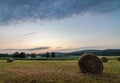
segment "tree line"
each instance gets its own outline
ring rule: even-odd
[[[47,52],[44,54],[37,54],[35,53],[27,54],[24,52],[16,52],[12,54],[0,54],[0,57],[7,57],[20,58],[28,58],[26,57],[36,58],[37,55],[38,57],[38,55],[42,57],[51,58],[49,57],[55,58],[56,56],[55,57],[55,52]]]

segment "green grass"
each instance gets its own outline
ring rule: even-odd
[[[16,60],[16,61],[12,63],[8,63],[4,60],[0,60],[0,83],[120,83],[120,62],[116,60],[111,60],[107,63],[104,63],[104,69],[103,73],[99,75],[87,74],[82,74],[79,69],[77,62],[77,60],[53,60],[55,61],[49,60]]]

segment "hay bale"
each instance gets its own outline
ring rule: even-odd
[[[101,58],[102,62],[108,62],[108,58],[104,57]]]
[[[117,60],[120,61],[120,57],[118,57]]]
[[[86,73],[99,74],[103,71],[103,64],[101,60],[96,56],[90,53],[86,53],[82,55],[81,56],[78,62],[79,66],[80,69],[82,73]]]
[[[9,58],[8,57],[7,62],[12,62],[16,59],[10,58]]]

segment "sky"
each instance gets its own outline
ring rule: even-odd
[[[120,49],[120,37],[119,39],[120,33],[120,1],[118,0],[73,0],[75,1],[67,0],[0,0],[0,53],[13,53],[17,51],[23,51],[29,53],[33,53],[33,52],[37,53],[52,52],[70,52],[89,49]]]

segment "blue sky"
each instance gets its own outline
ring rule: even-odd
[[[21,12],[28,14],[28,17],[24,14],[16,15],[12,12],[10,12],[8,8],[10,4],[9,3],[11,2],[3,2],[9,4],[4,7],[4,10],[1,6],[1,9],[5,12],[0,12],[1,17],[0,18],[0,24],[1,22],[0,29],[0,52],[3,53],[11,53],[17,51],[34,52],[38,53],[50,51],[55,51],[68,52],[87,49],[119,49],[120,47],[120,37],[119,39],[120,33],[120,15],[119,4],[115,4],[118,0],[116,0],[114,4],[113,5],[112,0],[109,0],[110,2],[101,2],[101,4],[97,5],[97,2],[94,2],[96,0],[91,0],[92,2],[91,2],[87,0],[84,5],[81,6],[81,4],[83,0],[76,0],[72,2],[69,1],[71,0],[61,1],[53,0],[54,4],[51,8],[53,7],[56,10],[50,10],[53,12],[52,13],[48,11],[51,9],[46,8],[43,5],[43,9],[44,9],[49,13],[39,11],[37,9],[37,13],[39,13],[37,18],[31,15],[29,16],[28,12],[24,12],[24,8],[23,10],[19,9],[22,6],[17,6],[18,8],[16,12],[17,13]],[[45,5],[48,4],[48,0],[44,0],[46,1],[43,1]],[[64,4],[68,4],[66,3],[69,2],[68,6],[63,7]],[[30,11],[34,13],[33,9],[30,8]],[[83,6],[83,10],[77,10],[82,7]],[[39,3],[37,7],[42,7]],[[75,7],[74,9],[73,5],[77,5],[76,9]],[[95,4],[95,5],[91,7],[90,5],[91,4]],[[69,7],[71,7],[69,10],[65,9]],[[92,8],[89,8],[85,9],[86,7],[87,6]],[[57,9],[59,7],[61,8],[61,10]],[[60,13],[56,12],[54,12],[58,10]],[[3,13],[7,14],[5,17]],[[16,2],[13,0],[12,0],[13,2],[10,3]],[[29,9],[29,4],[27,6]],[[33,8],[36,7],[37,6],[33,6]],[[45,16],[41,14],[46,14]],[[25,3],[29,3],[27,2],[22,2]],[[103,9],[102,5],[103,6],[105,7]],[[39,0],[35,0],[36,2]],[[14,14],[15,16],[11,16]],[[19,15],[19,19],[17,18]],[[98,1],[100,4],[99,0],[96,1]],[[36,4],[35,2],[33,5]],[[65,12],[64,13],[64,14],[61,13]],[[107,8],[109,7],[110,9]]]

